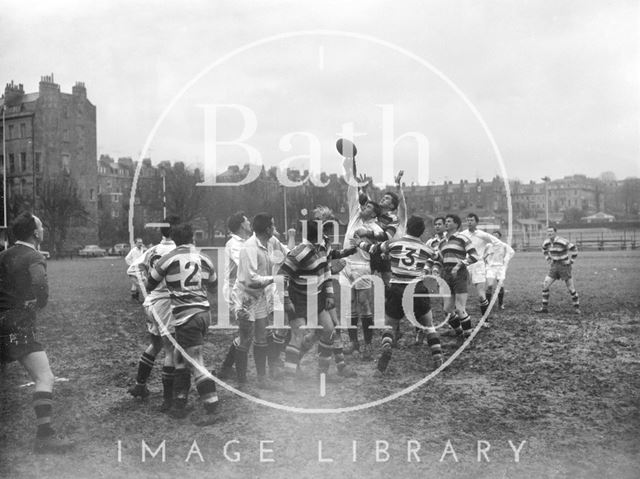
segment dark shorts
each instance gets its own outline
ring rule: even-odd
[[[307,318],[308,315],[307,310],[308,299],[307,295],[303,295],[290,290],[289,296],[295,310],[297,318]],[[317,314],[318,314],[325,309],[326,295],[324,291],[318,294],[317,307]]]
[[[552,262],[550,268],[548,275],[551,278],[555,280],[562,280],[566,281],[572,278],[572,266],[569,264],[563,264],[559,262]]]
[[[390,283],[385,303],[385,313],[392,318],[399,320],[406,316],[402,303],[405,290],[407,285],[394,283]],[[430,311],[430,298],[426,297],[413,297],[413,313],[416,319],[418,319]],[[421,282],[416,285],[414,294],[429,294],[427,289]]]
[[[185,323],[175,327],[175,337],[178,344],[183,348],[187,348],[195,346],[200,346],[204,344],[204,338],[208,330],[210,322],[210,311],[204,311],[198,313],[193,316]]]
[[[35,320],[35,313],[22,310],[10,310],[6,311],[0,311],[0,363],[9,363],[20,359],[34,352],[44,351],[44,347],[36,340],[36,333],[34,324]]]
[[[385,259],[379,253],[375,254],[371,254],[370,259],[371,272],[383,273],[387,273],[391,271],[391,263],[389,259]]]
[[[469,275],[468,271],[466,267],[460,267],[455,276],[451,273],[452,267],[447,266],[443,270],[441,276],[443,280],[447,283],[450,289],[452,294],[463,294],[468,292],[468,281]]]

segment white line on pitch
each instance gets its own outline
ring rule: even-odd
[[[325,373],[321,373],[320,376],[320,395],[321,397],[325,397],[326,391],[326,375]]]
[[[319,48],[319,68],[320,70],[324,70],[324,46],[321,45]]]

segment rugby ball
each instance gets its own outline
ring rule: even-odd
[[[347,139],[341,138],[337,140],[336,145],[337,150],[343,157],[348,158],[354,158],[357,153],[357,149],[354,143]]]

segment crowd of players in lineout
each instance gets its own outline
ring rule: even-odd
[[[497,294],[497,307],[504,308],[502,282],[514,250],[501,239],[500,231],[491,234],[478,228],[478,217],[472,213],[466,217],[467,228],[461,231],[461,218],[452,213],[434,220],[435,235],[424,243],[420,238],[425,230],[425,219],[415,215],[407,218],[405,200],[400,184],[402,173],[396,178],[396,191],[387,191],[377,203],[367,196],[366,189],[358,187],[350,158],[343,163],[348,187],[349,220],[342,249],[335,249],[329,238],[335,222],[330,208],[316,206],[302,230],[302,240],[298,245],[290,232],[287,246],[276,239],[273,216],[260,212],[250,221],[241,211],[227,219],[231,237],[225,246],[224,297],[238,332],[215,375],[222,380],[235,379],[237,389],[247,390],[248,353],[252,345],[256,371],[255,388],[278,389],[282,378],[304,376],[300,369],[301,357],[317,344],[318,374],[328,374],[333,359],[338,377],[351,378],[357,373],[345,363],[345,356],[357,354],[364,360],[374,360],[372,345],[374,331],[382,331],[380,351],[376,351],[375,374],[383,375],[387,369],[403,318],[410,317],[416,326],[415,345],[427,344],[435,368],[444,363],[439,334],[435,328],[425,279],[428,275],[439,278],[440,290],[448,290],[443,307],[451,333],[463,340],[471,334],[472,322],[466,308],[468,285],[474,285],[484,315],[492,294]],[[135,298],[138,284],[147,291],[144,304],[151,341],[139,360],[136,384],[128,390],[132,396],[143,398],[149,395],[146,383],[158,355],[164,349],[162,410],[177,418],[189,415],[188,397],[192,379],[205,408],[198,423],[213,423],[218,402],[215,382],[204,366],[202,346],[210,324],[210,307],[206,289],[213,290],[218,278],[211,259],[194,248],[192,226],[178,223],[178,218],[167,218],[161,242],[145,251],[139,244],[127,258]],[[557,235],[551,227],[542,250],[551,267],[543,285],[541,313],[547,311],[550,284],[558,278],[566,281],[575,310],[579,314],[578,297],[571,278],[571,265],[577,254],[575,246]],[[350,291],[348,344],[343,345],[334,288],[339,285],[341,291]],[[383,283],[386,329],[374,330],[373,301]],[[276,310],[284,311],[289,329],[268,328]],[[274,278],[284,278],[284,296],[278,294]],[[301,328],[312,318],[317,329]],[[363,333],[360,340],[358,323]]]

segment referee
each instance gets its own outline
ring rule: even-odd
[[[0,363],[19,361],[28,372],[35,384],[35,390],[33,394],[33,405],[36,417],[37,427],[34,449],[35,453],[63,453],[74,446],[68,439],[57,437],[51,425],[52,405],[53,401],[52,394],[54,379],[47,356],[42,345],[36,339],[35,325],[36,310],[45,306],[48,299],[48,288],[45,259],[36,248],[43,237],[43,228],[40,219],[25,211],[15,219],[11,226],[15,244],[0,254]]]

